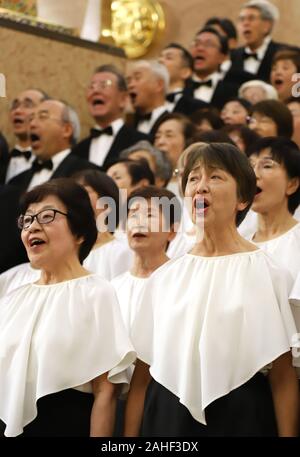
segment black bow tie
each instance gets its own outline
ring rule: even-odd
[[[28,161],[31,157],[32,153],[31,150],[27,150],[21,151],[15,148],[11,150],[10,156],[13,157],[23,157]]]
[[[243,55],[244,59],[250,58],[251,57],[257,60],[259,60],[257,53],[254,52],[254,53],[247,52],[245,49]]]
[[[150,112],[145,114],[139,113],[137,113],[136,116],[136,121],[137,123],[145,121],[147,121],[151,120],[152,114],[152,112]]]
[[[195,90],[199,88],[204,86],[211,87],[213,86],[212,80],[202,81],[197,81],[193,80],[193,89]]]
[[[44,161],[42,161],[36,158],[33,162],[32,165],[32,169],[34,173],[38,172],[45,168],[45,169],[52,170],[53,168],[53,163],[51,159]]]
[[[174,92],[169,94],[168,93],[166,97],[167,101],[168,101],[172,103],[174,103],[175,100],[177,95],[180,95],[184,92],[182,91],[177,91],[179,92]]]
[[[113,134],[113,130],[111,126],[109,126],[104,129],[100,130],[101,129],[92,128],[90,131],[90,136],[93,138],[97,138],[104,134],[112,136]]]

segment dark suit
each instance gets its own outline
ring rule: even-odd
[[[202,100],[196,99],[192,97],[187,95],[183,95],[174,106],[173,112],[176,112],[181,113],[187,116],[189,116],[200,109],[209,107],[208,106],[208,104]]]
[[[207,104],[213,106],[221,110],[225,103],[231,99],[237,96],[238,92],[239,86],[236,82],[228,82],[221,79],[217,84],[215,89],[211,101]],[[186,85],[185,94],[191,96],[189,97],[194,97],[194,92],[193,81],[189,80]]]
[[[1,215],[0,234],[0,273],[14,266],[28,261],[28,257],[20,236],[20,232],[17,226],[17,219],[19,215],[19,207],[20,189],[7,185],[0,185],[0,211]]]
[[[80,171],[86,169],[100,169],[97,166],[85,160],[79,158],[73,155],[72,151],[60,164],[51,176],[50,180],[51,179],[62,177],[68,177],[72,176],[75,172]],[[22,173],[21,173],[10,180],[9,184],[13,185],[23,191],[27,190],[27,189],[34,174],[31,168]]]
[[[4,136],[0,133],[0,184],[4,183],[5,181],[6,174],[9,161],[9,155],[8,146]]]
[[[297,47],[271,41],[268,46],[265,54],[260,64],[257,72],[254,79],[259,79],[269,83],[270,81],[270,75],[272,64],[273,58],[277,51],[283,49],[287,49],[298,50]],[[246,58],[244,52],[246,47],[241,47],[232,51],[232,70],[237,71],[244,71],[244,62]]]
[[[123,125],[117,134],[107,154],[103,164],[102,164],[101,168],[105,169],[113,162],[119,158],[121,151],[133,145],[139,141],[144,140],[149,140],[148,136],[130,127]],[[90,146],[91,146],[92,138],[91,136],[86,138],[76,145],[73,149],[72,153],[77,156],[85,160],[89,160]]]

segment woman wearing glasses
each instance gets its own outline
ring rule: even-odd
[[[300,269],[300,224],[294,216],[295,211],[300,203],[300,152],[296,144],[289,139],[269,137],[259,140],[255,145],[255,152],[250,155],[249,160],[255,172],[257,181],[257,191],[251,209],[258,214],[256,231],[250,237],[253,242],[274,256],[279,263],[288,270],[295,279]]]
[[[126,436],[136,436],[141,431],[144,436],[266,436],[274,435],[291,436],[297,435],[298,409],[298,390],[296,373],[292,365],[290,347],[294,344],[290,341],[296,330],[288,300],[287,285],[288,277],[267,254],[239,235],[235,228],[245,216],[257,190],[255,176],[245,155],[231,144],[215,144],[205,145],[194,144],[182,176],[182,189],[190,201],[190,213],[197,230],[198,239],[189,253],[160,267],[148,280],[141,303],[132,326],[131,336],[138,358],[131,385],[126,412],[125,429]]]
[[[134,359],[134,351],[128,339],[112,286],[98,275],[92,274],[83,267],[82,263],[97,239],[97,231],[93,211],[86,191],[80,186],[65,179],[57,179],[36,187],[24,196],[21,203],[22,215],[19,219],[22,240],[25,246],[32,267],[41,271],[38,281],[21,287],[0,301],[0,345],[1,349],[0,386],[1,394],[0,405],[1,433],[8,436],[110,436],[113,430],[116,400],[119,387],[128,382],[126,372]]]

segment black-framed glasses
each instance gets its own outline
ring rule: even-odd
[[[20,215],[18,219],[18,225],[19,229],[23,230],[27,230],[31,225],[33,222],[35,218],[39,224],[47,224],[52,222],[55,218],[57,213],[61,214],[65,216],[68,216],[68,214],[56,209],[44,209],[37,213],[32,215],[27,214],[23,215]]]

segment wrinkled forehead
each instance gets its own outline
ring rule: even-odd
[[[36,108],[36,111],[43,111],[56,116],[57,117],[62,117],[62,115],[64,108],[65,107],[63,103],[57,100],[48,100],[40,102]]]

